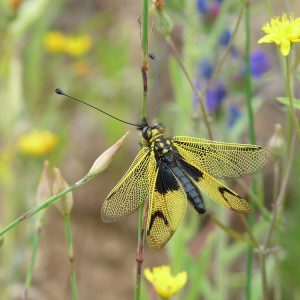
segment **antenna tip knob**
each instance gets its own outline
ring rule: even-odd
[[[149,56],[149,58],[155,61],[156,57],[154,53],[150,53]]]
[[[60,88],[56,88],[55,91],[56,93],[60,95],[64,95],[64,93]]]

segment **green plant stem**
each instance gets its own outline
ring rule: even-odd
[[[268,293],[269,295],[268,290],[267,278],[266,269],[266,252],[262,248],[260,252],[259,255],[260,264],[261,272],[262,282],[263,296],[263,300],[268,300],[269,298]]]
[[[72,298],[73,300],[77,300],[78,299],[77,286],[76,275],[74,261],[74,256],[73,243],[71,227],[70,215],[68,214],[64,214],[64,220],[66,236],[67,241],[68,253],[69,260],[70,264],[71,282],[72,294]]]
[[[143,2],[142,27],[142,44],[143,54],[141,68],[143,84],[143,98],[141,104],[141,117],[142,123],[146,118],[147,113],[146,109],[147,105],[148,89],[148,81],[147,74],[149,65],[148,58],[148,42],[149,22],[148,18],[149,19],[148,15],[149,15],[148,9],[149,5],[148,0],[142,0]]]
[[[148,12],[149,5],[148,0],[143,0],[142,35],[142,42],[143,56],[142,60],[141,69],[143,84],[143,96],[141,106],[141,122],[145,121],[147,118],[147,113],[146,109],[148,97],[148,64],[149,66],[148,57],[148,46],[149,18],[149,10]],[[141,288],[141,277],[142,265],[144,257],[144,244],[145,238],[144,234],[145,230],[144,230],[147,218],[148,212],[148,205],[143,202],[139,209],[139,218],[138,235],[138,239],[136,257],[136,277],[135,296],[135,300],[140,300]]]
[[[31,210],[25,213],[16,219],[0,231],[0,236],[2,236],[14,228],[19,224],[33,216],[40,211],[52,205],[56,202],[63,196],[81,186],[95,177],[96,176],[85,176],[74,184],[61,192],[51,197],[44,202],[39,205]]]
[[[213,135],[212,130],[210,124],[209,118],[205,105],[205,100],[203,94],[198,90],[188,72],[178,51],[175,45],[171,36],[165,36],[166,41],[170,47],[178,63],[186,77],[189,83],[197,97],[200,104],[200,106],[204,120],[206,128],[207,128],[209,138],[213,141]]]
[[[141,206],[139,210],[139,218],[138,237],[138,241],[136,259],[137,264],[136,269],[136,281],[135,296],[135,300],[140,300],[141,286],[141,277],[142,265],[144,258],[144,253],[145,233],[145,228],[148,212],[148,202],[145,203],[147,204],[143,203]]]
[[[278,195],[276,193],[276,200],[274,201],[274,205],[271,222],[270,224],[269,231],[268,231],[264,245],[266,248],[269,247],[271,240],[272,235],[274,228],[275,227],[278,214],[282,209],[284,197],[286,190],[289,178],[293,164],[295,150],[296,138],[295,130],[292,139],[290,151],[288,154],[288,160],[283,177],[281,183]]]
[[[29,288],[30,288],[33,276],[34,267],[35,265],[38,248],[40,243],[41,233],[44,221],[44,216],[42,215],[38,215],[37,218],[37,224],[35,230],[34,238],[32,248],[32,253],[29,267],[27,271],[25,283],[24,296],[24,300],[28,299]]]
[[[253,188],[249,188],[243,180],[238,178],[236,181],[244,190],[255,203],[256,207],[266,221],[270,221],[271,219],[271,217],[269,211],[265,208],[261,202],[259,197],[256,195],[252,189]]]
[[[255,144],[256,144],[255,130],[254,123],[254,117],[252,101],[252,84],[250,68],[250,51],[251,47],[250,42],[250,4],[248,1],[246,2],[245,15],[246,45],[245,44],[246,50],[246,98],[247,110],[249,125],[249,135],[250,143]]]
[[[217,217],[212,214],[210,215],[215,224],[219,226],[223,231],[231,237],[236,240],[241,241],[252,247],[256,247],[257,245],[255,240],[255,244],[252,239],[250,240],[244,237],[243,235],[236,231],[230,228],[226,225],[221,222]]]
[[[245,0],[245,31],[246,41],[245,45],[246,51],[246,97],[247,111],[249,123],[249,133],[250,143],[256,144],[255,132],[254,125],[254,117],[252,103],[252,86],[250,68],[250,2]],[[246,281],[246,299],[251,300],[252,282],[253,257],[253,248],[248,246],[247,253],[247,258]],[[249,214],[248,220],[249,230],[251,231],[254,221],[254,214]],[[253,190],[256,194],[257,190],[256,181],[254,178],[253,186]],[[250,205],[254,208],[254,202],[250,199]]]
[[[288,54],[285,58],[286,68],[286,83],[287,93],[290,105],[289,106],[290,121],[291,119],[290,123],[291,125],[293,121],[295,126],[297,135],[298,135],[298,139],[300,140],[300,131],[299,124],[296,113],[294,108],[292,96],[292,89],[291,78],[290,61],[290,57]],[[292,131],[290,129],[290,135]]]

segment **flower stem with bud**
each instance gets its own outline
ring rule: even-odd
[[[27,300],[30,286],[32,281],[34,268],[36,260],[37,252],[40,244],[41,232],[44,225],[44,212],[40,212],[36,217],[35,224],[35,230],[33,240],[31,257],[25,280],[24,300]],[[37,190],[36,202],[38,206],[43,200],[51,196],[50,182],[49,177],[49,162],[45,160],[43,170]]]
[[[71,217],[70,217],[73,206],[73,196],[71,192],[62,197],[60,201],[55,204],[57,208],[63,216],[65,228],[67,244],[68,254],[70,265],[71,286],[72,290],[72,299],[77,300],[78,298],[77,285],[75,267],[74,253],[73,246],[73,242],[71,226]],[[57,193],[63,190],[68,187],[68,184],[64,178],[61,174],[59,169],[54,168],[54,176],[53,193]]]
[[[14,228],[19,224],[33,216],[40,211],[52,205],[59,200],[64,196],[74,190],[78,188],[94,178],[101,172],[105,170],[108,166],[117,152],[118,152],[124,141],[127,135],[127,133],[111,147],[102,154],[99,157],[95,162],[88,173],[83,178],[79,180],[74,184],[68,187],[59,193],[49,198],[45,201],[34,208],[25,213],[16,219],[0,231],[0,238],[5,234]]]

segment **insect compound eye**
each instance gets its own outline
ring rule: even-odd
[[[152,135],[151,128],[147,127],[144,127],[142,130],[142,134],[144,139],[148,140],[150,139]]]
[[[161,124],[157,124],[156,127],[159,133],[163,133],[164,129],[162,125]]]

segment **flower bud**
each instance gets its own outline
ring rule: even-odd
[[[112,146],[109,148],[98,157],[92,166],[87,175],[88,176],[95,176],[100,173],[104,171],[109,165],[113,159],[115,155],[119,150],[123,144],[126,137],[127,137],[128,133],[128,132]]]
[[[59,201],[54,204],[63,215],[67,215],[70,214],[73,206],[73,194],[70,192],[63,196]],[[68,188],[69,186],[68,184],[61,174],[60,170],[57,168],[53,168],[54,176],[53,190],[53,194],[57,194]]]
[[[36,201],[37,205],[39,205],[50,197],[51,197],[51,192],[49,176],[49,162],[45,160],[41,177],[37,188],[36,197]],[[36,228],[38,228],[42,227],[43,218],[45,211],[46,210],[42,210],[38,215],[36,219],[36,223],[35,224]]]
[[[269,147],[274,153],[275,156],[282,156],[284,152],[285,148],[285,142],[282,130],[282,125],[277,123],[275,126],[275,129],[273,134],[268,143]]]
[[[173,29],[173,24],[169,16],[163,11],[159,11],[157,10],[155,14],[156,16],[156,27],[159,32],[165,36],[166,36],[170,35]]]
[[[153,5],[155,8],[156,9],[160,11],[161,11],[164,5],[164,0],[152,0]]]
[[[36,195],[36,199],[37,205],[39,205],[50,197],[51,197],[51,192],[49,176],[48,171],[49,173],[49,162],[46,160],[44,163],[44,165],[42,173],[38,186]]]

